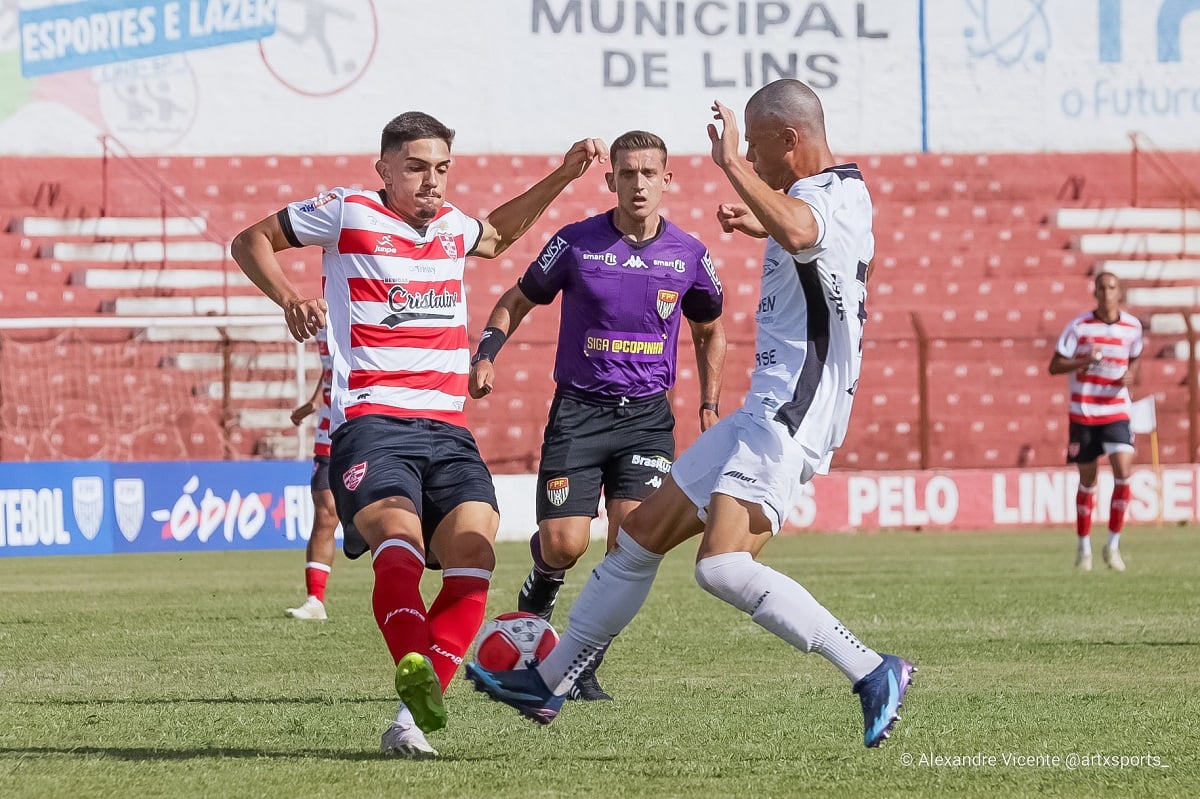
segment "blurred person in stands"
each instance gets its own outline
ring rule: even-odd
[[[537,529],[530,541],[533,566],[518,596],[518,609],[550,619],[566,572],[586,553],[602,490],[607,504],[609,550],[626,515],[662,483],[675,457],[674,416],[667,393],[675,382],[681,317],[687,319],[696,356],[700,386],[699,425],[702,433],[716,423],[726,342],[720,318],[723,304],[720,284],[706,246],[663,217],[659,205],[672,180],[665,142],[655,134],[634,130],[612,141],[607,186],[616,196],[615,208],[559,230],[492,310],[472,363],[470,392],[476,399],[492,391],[498,374],[492,362],[532,308],[550,303],[563,293],[554,374],[557,386],[543,438],[536,494]],[[611,700],[596,678],[600,655],[572,686],[571,699]]]
[[[1130,497],[1129,479],[1133,468],[1134,438],[1130,428],[1131,401],[1128,387],[1135,381],[1143,346],[1142,325],[1138,319],[1121,308],[1122,286],[1116,275],[1104,271],[1094,278],[1095,308],[1074,318],[1063,330],[1048,367],[1050,375],[1068,374],[1070,393],[1068,463],[1077,464],[1079,473],[1076,528],[1077,536],[1076,566],[1084,572],[1092,569],[1090,534],[1098,477],[1098,459],[1107,455],[1115,481],[1110,504],[1108,539],[1102,551],[1103,560],[1114,570],[1122,573],[1126,568],[1118,546]]]
[[[292,411],[290,418],[293,425],[298,426],[309,416],[316,413],[318,417],[314,438],[313,468],[310,483],[314,512],[310,536],[306,546],[305,581],[307,598],[300,606],[286,609],[286,614],[293,618],[307,620],[326,620],[325,593],[335,553],[335,536],[338,520],[334,499],[329,480],[330,448],[330,421],[332,361],[329,351],[326,328],[321,328],[316,335],[319,351],[321,369],[312,397]]]
[[[608,154],[598,138],[577,141],[550,175],[478,220],[445,201],[454,132],[427,113],[406,111],[384,126],[376,169],[384,186],[375,190],[336,188],[290,205],[241,232],[233,242],[233,255],[250,280],[282,308],[292,337],[303,341],[327,325],[332,367],[330,480],[349,558],[373,553],[375,618],[396,666],[395,683],[402,705],[380,742],[384,753],[410,757],[436,756],[425,735],[447,724],[443,694],[482,623],[492,571],[498,518],[494,482],[465,423],[469,359],[463,274],[467,255],[495,258],[523,235],[567,185]],[[323,247],[323,297],[305,297],[290,283],[274,253],[308,245]],[[441,589],[428,609],[419,588],[426,566],[443,569]]]
[[[747,160],[738,157],[739,131],[733,111],[717,101],[711,108],[720,124],[707,126],[714,160],[742,201],[719,205],[717,216],[724,230],[766,240],[751,385],[741,409],[717,422],[680,456],[660,487],[626,517],[614,548],[594,571],[571,609],[569,625],[555,649],[534,668],[493,672],[468,663],[465,675],[482,691],[544,725],[557,717],[572,683],[632,620],[645,602],[665,553],[699,534],[695,578],[704,588],[798,650],[818,653],[843,673],[859,698],[864,720],[864,745],[875,748],[890,734],[915,669],[908,660],[867,648],[796,580],[756,560],[760,552],[784,524],[805,482],[828,471],[834,450],[844,442],[861,368],[868,277],[874,252],[872,201],[857,165],[836,163],[827,143],[822,105],[811,88],[796,79],[770,82],[751,97],[745,109]],[[749,692],[762,676],[725,673],[718,662],[702,664],[728,692]],[[764,665],[763,675],[779,669]]]

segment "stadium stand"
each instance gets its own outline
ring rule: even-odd
[[[1196,438],[1188,423],[1188,329],[1182,311],[1200,304],[1200,211],[1181,206],[1173,182],[1143,173],[1136,207],[1130,207],[1128,154],[878,155],[858,158],[877,202],[877,249],[856,424],[835,463],[846,468],[948,468],[1060,464],[1065,446],[1066,388],[1044,370],[1064,323],[1090,305],[1090,275],[1105,268],[1128,282],[1131,310],[1143,317],[1150,342],[1135,395],[1157,397],[1163,461],[1187,461]],[[227,256],[231,234],[291,200],[309,197],[332,185],[374,186],[371,157],[366,156],[110,159],[12,158],[0,178],[0,316],[19,317],[277,314]],[[285,411],[297,403],[296,354],[281,323],[276,327],[229,330],[157,327],[139,331],[4,331],[0,337],[0,456],[6,460],[73,457],[190,458],[296,455],[296,436]],[[670,218],[708,243],[725,284],[729,349],[723,410],[731,411],[748,385],[760,252],[758,243],[721,232],[712,210],[729,192],[706,156],[674,156],[675,181],[665,204]],[[482,451],[499,473],[532,471],[552,387],[556,308],[533,312],[502,358],[498,391],[468,408]],[[531,233],[495,262],[469,261],[467,279],[472,335],[555,227],[607,208],[611,195],[596,181],[572,185]],[[456,160],[448,198],[470,213],[484,213],[526,186],[555,158],[463,155]],[[683,346],[675,398],[680,448],[695,439],[695,364]],[[304,250],[284,253],[281,261],[304,291],[319,290],[320,253]],[[47,381],[64,392],[46,408],[20,398],[29,381]],[[1181,173],[1200,174],[1200,154],[1170,154]],[[307,353],[304,368],[313,376],[315,355]]]

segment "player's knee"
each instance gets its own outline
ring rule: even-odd
[[[544,524],[539,530],[538,541],[543,562],[555,569],[570,569],[586,553],[590,539],[590,520],[585,520],[583,524]]]
[[[748,614],[753,611],[750,600],[750,586],[756,572],[756,564],[749,552],[735,552],[706,557],[698,561],[695,568],[695,578],[700,587],[709,593]]]

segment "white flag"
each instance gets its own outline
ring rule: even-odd
[[[1130,413],[1130,431],[1136,434],[1146,434],[1156,430],[1156,416],[1154,395],[1150,395],[1132,403]]]

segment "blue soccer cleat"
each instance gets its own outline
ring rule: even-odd
[[[853,693],[859,695],[864,716],[864,745],[869,748],[877,747],[888,737],[895,722],[900,719],[898,713],[916,668],[908,661],[893,655],[884,654],[882,663],[873,671],[858,681],[853,688]]]
[[[555,719],[564,702],[565,697],[554,695],[534,668],[490,671],[475,663],[467,663],[464,677],[473,683],[477,691],[484,693],[491,699],[508,705],[538,724],[547,725]]]

